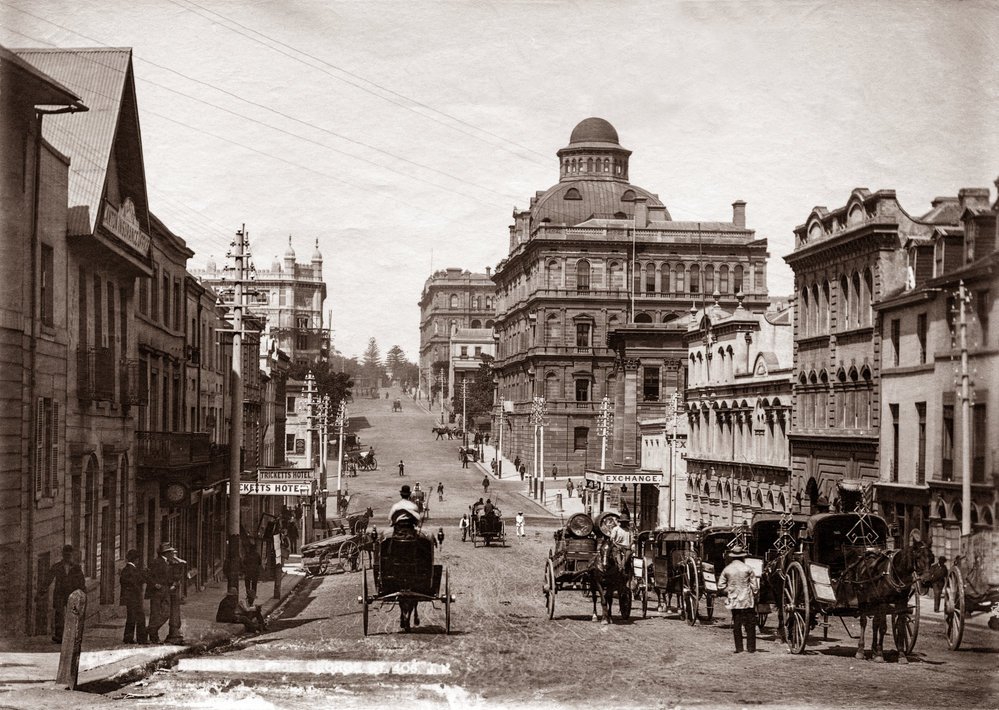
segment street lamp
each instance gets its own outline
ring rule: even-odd
[[[468,442],[466,420],[467,406],[466,408],[467,386],[467,380],[463,378],[461,383],[462,397],[462,421],[463,443],[463,448],[467,448]]]
[[[544,485],[545,481],[544,474],[544,419],[547,414],[547,405],[544,397],[538,396],[533,398],[531,420],[534,425],[534,468],[532,484],[534,498],[539,498],[543,506],[545,501]]]

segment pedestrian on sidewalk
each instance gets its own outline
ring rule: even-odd
[[[465,542],[469,526],[469,522],[467,514],[464,514],[459,522],[459,527],[461,531],[461,536],[462,542]]]
[[[444,487],[443,482],[439,482],[437,488],[438,498],[439,502],[444,502]]]
[[[253,541],[247,540],[244,549],[242,565],[244,576],[244,584],[246,595],[247,605],[254,607],[261,567],[261,557]]]
[[[743,630],[745,630],[746,642],[746,650],[750,653],[756,652],[756,596],[759,590],[759,582],[752,569],[744,562],[747,554],[742,545],[734,545],[728,554],[731,561],[724,569],[718,580],[718,590],[727,590],[726,607],[731,610],[736,654],[743,651]]]
[[[553,480],[557,479],[558,472],[558,468],[557,465],[553,464],[552,467],[551,473],[552,477]]]
[[[436,540],[438,548],[442,549],[445,536],[444,532],[443,527],[439,527],[438,531],[436,535]]]
[[[169,621],[167,642],[182,641],[180,631],[181,623],[179,610],[180,598],[179,580],[177,578],[178,568],[185,564],[177,555],[177,550],[168,542],[164,542],[159,545],[157,557],[150,563],[146,595],[151,600],[148,629],[148,639],[150,643],[159,643],[159,629],[165,623]]]
[[[484,496],[488,495],[488,491],[490,483],[488,478],[489,477],[484,475],[482,482],[482,484],[484,491]]]
[[[516,515],[515,519],[516,529],[516,533],[517,537],[525,538],[525,519],[522,511]]]
[[[126,554],[126,563],[119,574],[120,580],[120,604],[126,608],[126,617],[124,629],[123,642],[127,644],[145,644],[147,640],[143,596],[143,590],[145,582],[145,574],[138,568],[139,552],[134,549],[129,549]]]
[[[85,578],[81,567],[74,559],[74,546],[66,544],[62,549],[62,560],[51,567],[46,581],[39,593],[39,597],[47,596],[49,586],[54,583],[53,592],[53,631],[52,642],[61,644],[65,621],[65,611],[69,596],[74,590],[79,589],[85,591]]]
[[[468,456],[464,449],[460,449],[460,459],[462,464],[462,468],[468,468]]]
[[[400,460],[400,461],[398,465],[398,473],[399,477],[404,476],[404,472],[405,468],[403,460]]]
[[[525,463],[521,463],[518,470],[519,470],[520,478],[522,481],[525,479],[526,471],[526,465]]]
[[[296,520],[294,518],[289,521],[287,528],[290,547],[290,552],[297,555],[298,549],[299,529]]]
[[[567,492],[567,498],[571,498],[574,489],[574,485],[571,478],[567,480],[566,486]]]
[[[519,455],[519,453],[515,458],[513,462],[513,463],[515,470],[519,471],[521,463],[521,459]]]

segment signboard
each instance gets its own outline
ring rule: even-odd
[[[239,496],[262,495],[299,496],[309,496],[312,491],[312,484],[308,482],[285,483],[269,482],[240,482]],[[227,494],[229,491],[229,487],[227,483]]]
[[[107,202],[104,203],[102,222],[103,226],[110,232],[144,256],[148,255],[150,237],[143,232],[136,216],[134,204],[131,198],[126,198],[118,209]]]
[[[602,478],[603,482],[607,484],[651,484],[662,485],[663,475],[659,473],[644,474],[632,473],[630,474],[604,474]]]
[[[295,455],[305,455],[305,439],[295,439]]]
[[[282,559],[281,534],[273,534],[273,545],[275,557],[275,565],[282,565]]]
[[[315,474],[314,470],[302,468],[290,468],[286,469],[257,469],[257,478],[259,482],[307,483],[315,478]]]

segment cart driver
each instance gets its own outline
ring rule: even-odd
[[[625,511],[618,517],[617,524],[612,530],[609,537],[612,542],[620,548],[631,551],[632,543],[632,535],[630,529],[630,515]]]
[[[411,490],[408,485],[403,485],[400,490],[400,500],[395,503],[390,510],[389,515],[390,523],[396,535],[414,533],[420,518],[420,512],[417,504],[410,500]]]

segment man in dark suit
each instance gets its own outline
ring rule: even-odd
[[[147,640],[143,599],[143,588],[145,584],[145,575],[138,567],[139,554],[137,550],[129,549],[126,554],[126,563],[120,573],[120,605],[126,606],[126,617],[123,642],[127,644],[136,643],[144,644]]]
[[[48,580],[41,588],[40,595],[44,596],[47,592],[49,585],[54,582],[53,598],[54,620],[52,642],[61,643],[64,627],[66,606],[70,593],[77,589],[85,591],[85,578],[81,566],[73,560],[74,550],[73,546],[66,544],[62,550],[62,560],[50,568]]]
[[[150,599],[150,608],[148,628],[148,642],[153,643],[159,643],[159,628],[171,618],[171,593],[175,585],[171,569],[171,558],[176,560],[176,551],[169,542],[164,542],[159,545],[158,554],[150,563],[147,577],[146,598]]]

